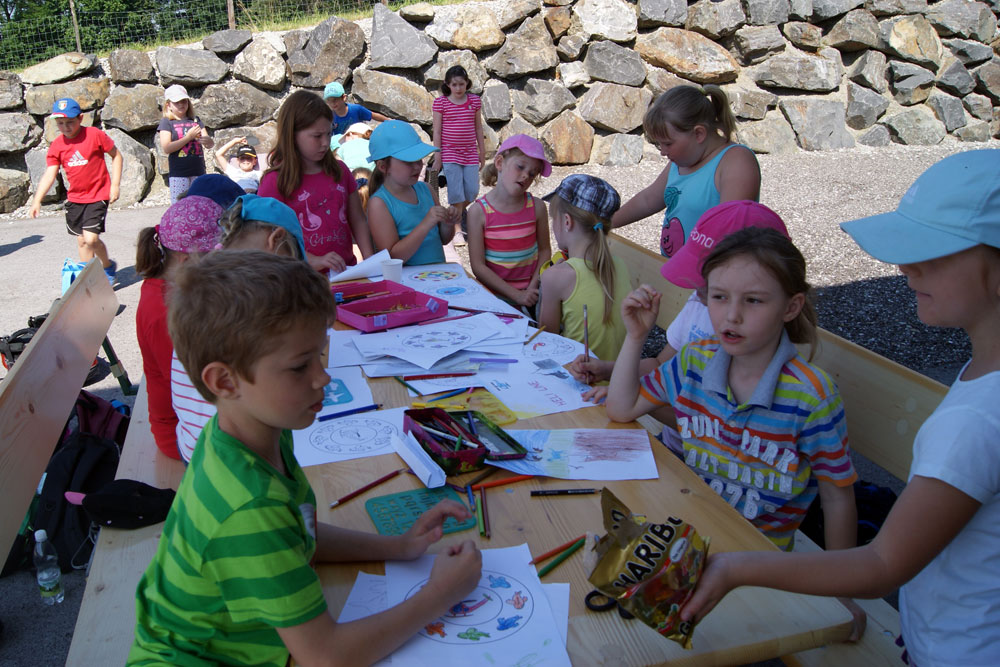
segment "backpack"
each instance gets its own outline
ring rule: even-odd
[[[42,315],[29,317],[26,328],[20,329],[7,336],[0,336],[0,361],[5,369],[10,370],[19,356],[23,353],[35,334],[42,325],[47,317],[48,313]],[[108,364],[98,357],[96,357],[82,386],[86,387],[97,382],[107,375],[105,371]]]
[[[857,511],[857,545],[862,546],[871,542],[878,533],[897,498],[897,493],[886,487],[882,487],[870,482],[860,481],[854,483],[855,500]],[[825,548],[824,517],[820,499],[817,495],[799,529],[821,548]]]

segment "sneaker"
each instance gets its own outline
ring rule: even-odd
[[[115,260],[111,260],[110,265],[104,268],[104,271],[109,280],[109,283],[113,285],[115,281],[115,279],[117,268],[117,263]]]

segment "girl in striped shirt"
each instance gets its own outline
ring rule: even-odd
[[[492,164],[486,166],[482,173],[483,183],[496,186],[470,209],[468,220],[468,238],[470,261],[475,277],[497,295],[515,305],[532,309],[538,300],[539,266],[551,258],[551,251],[545,204],[531,195],[527,190],[540,176],[547,177],[551,172],[551,164],[545,157],[542,143],[524,134],[516,134],[502,143]]]
[[[449,205],[460,215],[479,193],[479,171],[485,163],[485,143],[482,129],[481,104],[479,96],[468,92],[472,82],[463,66],[456,65],[448,69],[441,87],[442,95],[433,101],[433,145],[441,150],[434,155],[431,171],[443,173],[447,181]]]

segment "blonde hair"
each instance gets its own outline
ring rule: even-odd
[[[643,119],[643,127],[646,134],[650,139],[661,138],[669,134],[668,123],[683,132],[689,132],[697,125],[703,125],[710,130],[720,133],[728,143],[736,131],[736,122],[731,110],[728,97],[724,91],[716,85],[707,84],[703,86],[680,85],[665,91],[650,106]]]
[[[173,121],[177,121],[182,119],[171,111],[171,103],[165,99],[163,107],[163,117]],[[186,98],[188,102],[187,113],[186,117],[192,120],[195,118],[194,103],[190,98]]]
[[[223,248],[231,248],[254,232],[262,230],[269,233],[275,230],[281,230],[284,235],[281,243],[287,243],[290,248],[290,256],[300,260],[305,260],[300,254],[299,246],[296,238],[287,230],[282,227],[258,220],[245,219],[242,214],[242,202],[238,197],[232,206],[225,211],[220,219],[219,224],[222,229],[222,235],[220,242]]]
[[[480,176],[483,184],[488,187],[493,187],[497,182],[499,173],[495,163],[496,157],[502,157],[505,161],[519,155],[527,157],[531,159],[537,159],[527,155],[515,146],[495,155],[494,160],[487,163],[480,172]],[[537,184],[541,177],[541,172],[536,176],[533,183]]]
[[[270,166],[266,173],[278,171],[277,185],[280,195],[287,199],[301,185],[302,179],[301,157],[295,139],[297,132],[313,124],[320,118],[326,118],[332,126],[333,112],[319,95],[305,90],[300,90],[291,94],[283,103],[277,116],[277,138],[275,147],[270,156]],[[322,171],[336,182],[340,183],[341,173],[339,163],[332,151],[327,151],[321,162]]]
[[[361,201],[362,210],[367,212],[367,206],[370,195],[371,183],[373,176],[372,170],[365,167],[360,167],[353,170],[352,174],[356,179],[361,178],[366,179],[366,183],[358,186],[357,192]]]
[[[615,306],[614,297],[616,274],[613,256],[607,241],[607,231],[611,226],[610,220],[601,218],[594,213],[572,205],[560,196],[556,195],[550,199],[550,214],[554,220],[563,214],[568,215],[590,238],[585,254],[583,258],[587,268],[595,274],[604,294],[604,310],[603,323],[608,324],[612,321]]]

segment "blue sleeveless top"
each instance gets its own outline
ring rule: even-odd
[[[433,205],[433,200],[427,184],[423,182],[418,182],[413,186],[417,196],[417,204],[412,204],[402,201],[395,197],[384,187],[379,188],[372,196],[381,199],[385,204],[395,224],[399,238],[403,238],[415,229]],[[443,247],[438,227],[436,224],[427,234],[415,253],[403,264],[410,265],[441,263],[445,262]]]

